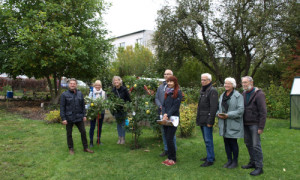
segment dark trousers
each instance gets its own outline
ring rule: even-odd
[[[163,126],[164,130],[167,143],[168,151],[168,159],[171,160],[176,161],[176,151],[174,142],[174,138],[177,128],[178,127],[168,126]]]
[[[67,142],[69,149],[72,148],[73,148],[73,144],[72,133],[73,125],[75,124],[80,132],[81,134],[81,138],[84,149],[87,149],[88,147],[86,135],[86,131],[85,128],[84,123],[83,121],[75,122],[69,122],[69,120],[66,126],[67,134]]]
[[[260,136],[258,133],[258,126],[256,125],[245,125],[244,128],[244,141],[247,147],[250,158],[250,163],[254,164],[256,168],[263,168],[263,155],[261,145]]]
[[[230,162],[233,158],[234,161],[237,161],[238,159],[239,149],[238,145],[237,140],[236,138],[226,138],[224,137],[225,150],[227,155],[227,158]]]
[[[97,118],[93,120],[90,121],[90,128],[89,133],[90,139],[90,143],[93,143],[94,131],[96,126],[96,122],[98,124],[97,127],[97,142],[99,145],[102,131],[102,127],[104,118],[104,114],[101,114],[101,117],[99,118],[99,122],[97,122]]]

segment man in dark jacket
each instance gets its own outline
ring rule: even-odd
[[[158,87],[155,98],[155,102],[158,108],[158,114],[161,115],[162,113],[162,106],[164,102],[165,95],[165,91],[167,87],[167,85],[166,81],[162,81],[164,82]],[[164,150],[159,156],[163,157],[164,156],[168,155],[168,150],[167,143],[163,126],[161,126],[161,130],[164,147]],[[167,69],[164,73],[164,79],[167,80],[168,78],[169,77],[173,75],[173,72],[171,70]],[[175,145],[175,149],[177,149],[176,142],[176,135],[175,135],[173,140]]]
[[[213,126],[215,122],[215,117],[218,107],[218,95],[217,91],[212,85],[212,78],[210,74],[209,73],[205,73],[201,75],[201,80],[202,88],[200,92],[200,96],[198,104],[197,115],[196,121],[197,125],[201,127],[201,129],[203,137],[206,147],[207,155],[206,157],[201,159],[201,160],[206,161],[200,166],[205,167],[213,165],[213,163],[215,159],[214,149],[213,138]]]
[[[69,88],[69,90],[64,92],[61,96],[60,107],[60,115],[62,120],[62,124],[66,125],[67,135],[67,143],[69,148],[69,152],[72,156],[74,154],[72,132],[73,125],[75,124],[79,130],[81,134],[81,138],[84,149],[83,148],[84,152],[94,153],[90,149],[89,151],[88,147],[85,128],[84,123],[85,120],[86,122],[86,118],[85,113],[86,115],[85,104],[84,99],[82,93],[78,90],[77,89],[77,83],[76,79],[70,79],[68,84]]]
[[[255,176],[263,173],[263,155],[261,147],[260,136],[263,132],[266,120],[267,111],[265,97],[264,93],[258,88],[253,86],[253,80],[250,76],[246,76],[242,78],[242,85],[244,90],[243,94],[245,107],[244,110],[244,141],[248,149],[250,157],[250,161],[248,165],[241,166],[244,169],[254,168],[256,169],[249,174]]]

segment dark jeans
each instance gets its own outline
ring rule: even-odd
[[[99,145],[102,131],[102,127],[104,118],[104,114],[101,114],[101,117],[99,118],[99,122],[97,122],[97,118],[93,120],[90,121],[90,129],[89,133],[90,137],[90,143],[93,143],[94,132],[96,125],[96,121],[98,125],[97,128],[97,142]]]
[[[239,149],[238,145],[237,140],[236,138],[226,138],[224,137],[225,150],[227,155],[227,159],[231,161],[233,159],[235,161],[239,160],[238,159]],[[233,154],[233,158],[232,156]]]
[[[207,161],[212,162],[214,161],[215,157],[214,151],[213,136],[213,127],[201,126],[200,125],[203,137],[206,147],[207,156],[205,157],[207,157]]]
[[[167,142],[165,135],[164,129],[162,124],[161,126],[161,130],[164,147],[164,150],[167,151],[168,151]],[[177,150],[176,139],[176,134],[175,133],[174,138],[173,142],[174,140],[175,150]]]
[[[73,148],[72,130],[74,124],[76,125],[81,134],[81,138],[84,149],[87,149],[88,147],[86,135],[86,131],[85,128],[84,123],[83,121],[77,122],[73,123],[75,122],[69,122],[69,120],[66,126],[67,134],[67,142],[69,149],[72,148]]]
[[[244,141],[248,149],[248,151],[250,158],[250,163],[254,164],[256,168],[262,168],[263,166],[263,156],[260,139],[260,135],[258,133],[258,126],[256,125],[245,125],[244,128]]]
[[[163,126],[164,130],[167,143],[168,151],[168,159],[175,161],[176,161],[176,151],[175,147],[174,138],[177,128],[178,127],[168,126]]]

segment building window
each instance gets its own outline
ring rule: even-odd
[[[143,39],[142,38],[138,38],[137,40],[136,38],[136,43],[140,45],[143,45],[143,40],[142,42]]]
[[[125,47],[125,42],[123,42],[119,44],[119,47]]]

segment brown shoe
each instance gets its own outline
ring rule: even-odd
[[[70,148],[69,151],[70,155],[74,155],[74,152],[73,148]]]
[[[120,144],[125,144],[125,137],[121,137]]]
[[[93,153],[95,152],[91,150],[87,148],[88,149],[84,149],[84,152]]]

